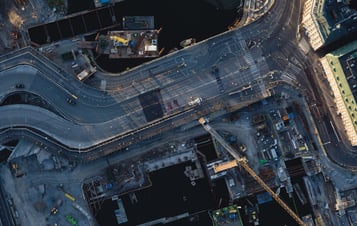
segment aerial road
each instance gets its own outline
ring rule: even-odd
[[[4,192],[2,185],[4,183],[1,183],[0,186],[0,225],[9,226],[15,225],[15,223],[12,217],[8,203],[8,200],[5,195]]]
[[[225,32],[189,47],[167,55],[137,67],[119,76],[102,76],[89,82],[89,86],[81,82],[42,55],[35,49],[28,47],[0,57],[0,76],[3,81],[0,85],[0,103],[4,103],[7,98],[15,93],[32,93],[46,102],[50,108],[24,104],[2,105],[0,109],[0,141],[2,142],[25,136],[58,152],[67,151],[75,152],[77,156],[90,152],[94,156],[96,152],[107,154],[170,129],[198,119],[201,115],[208,115],[216,111],[214,103],[222,103],[234,106],[244,107],[269,95],[267,91],[271,80],[291,79],[296,82],[304,78],[303,66],[306,62],[298,49],[297,42],[295,38],[301,12],[301,1],[276,1],[270,10],[261,18],[242,28]],[[157,109],[146,113],[141,98],[151,91],[157,91]],[[203,102],[200,106],[192,106],[188,104],[193,98],[202,98]],[[104,79],[107,85],[106,90],[99,90],[100,84]],[[155,119],[150,119],[147,114],[158,115]],[[22,88],[15,87],[18,84],[23,84]]]
[[[187,104],[191,97],[200,97],[204,99],[217,98],[223,94],[210,70],[212,65],[218,66],[224,92],[230,92],[249,84],[259,77],[267,74],[271,69],[263,56],[261,48],[248,48],[247,41],[270,36],[269,32],[280,29],[280,23],[292,20],[287,16],[295,16],[289,10],[294,10],[293,5],[300,1],[288,2],[288,3],[277,1],[268,16],[241,29],[224,33],[196,45],[161,58],[137,68],[119,77],[108,77],[108,84],[114,88],[109,87],[107,92],[99,91],[82,84],[32,49],[26,49],[1,59],[1,75],[5,83],[0,84],[0,95],[4,98],[14,92],[20,92],[14,87],[18,82],[25,85],[24,89],[19,91],[30,92],[40,96],[56,109],[56,113],[34,106],[10,105],[0,107],[0,111],[4,116],[0,128],[23,127],[35,129],[74,149],[85,149],[112,138],[117,135],[136,130],[149,124],[144,115],[142,107],[137,96],[152,90],[159,89],[163,104],[176,101],[183,109],[187,108]],[[66,99],[74,94],[77,98],[75,107],[66,103]],[[271,27],[268,32],[261,28],[270,25],[278,28]],[[166,112],[164,116],[169,118],[172,113]],[[172,70],[175,66],[177,70]],[[264,94],[265,90],[260,90]]]

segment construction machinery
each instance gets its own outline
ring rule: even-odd
[[[122,44],[122,45],[127,46],[129,42],[129,40],[123,38],[118,36],[113,36],[115,35],[111,36],[110,35],[110,39]]]
[[[76,219],[71,215],[66,215],[65,219],[66,217],[66,219],[71,225],[76,226],[78,225],[78,223]]]
[[[221,135],[219,135],[217,131],[211,127],[208,123],[209,123],[208,119],[201,117],[199,120],[199,122],[206,131],[218,142],[236,159],[240,166],[241,166],[258,182],[274,199],[299,225],[304,226],[306,225],[304,223],[297,214],[292,210],[290,208],[285,202],[280,199],[280,198],[250,167],[247,162],[247,159],[244,157],[240,157],[237,151],[227,143]]]
[[[22,172],[21,173],[19,167],[17,163],[12,163],[11,166],[15,173],[15,176],[17,177],[21,177],[26,174]]]
[[[75,201],[75,197],[74,197],[70,194],[69,193],[65,193],[65,197],[72,201],[73,203]]]

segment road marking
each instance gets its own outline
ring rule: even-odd
[[[336,130],[335,129],[334,125],[333,125],[332,121],[329,121],[333,129],[335,135],[339,143],[340,141],[340,139],[338,135]]]

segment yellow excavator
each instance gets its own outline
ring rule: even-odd
[[[128,45],[129,41],[129,40],[123,38],[118,36],[110,36],[110,39],[120,43],[126,46]]]

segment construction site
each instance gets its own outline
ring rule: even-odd
[[[208,119],[201,118],[200,123],[211,136],[213,148],[216,157],[208,162],[205,157],[199,159],[196,153],[203,157],[206,153],[200,147],[204,141],[192,146],[192,139],[181,145],[171,143],[168,148],[153,150],[156,155],[161,151],[162,157],[140,157],[135,164],[128,166],[110,166],[107,170],[107,177],[84,186],[86,195],[88,190],[93,196],[86,199],[94,209],[93,215],[102,215],[104,206],[108,205],[108,197],[117,197],[111,202],[120,202],[122,206],[118,209],[111,211],[116,218],[118,223],[125,218],[123,225],[127,225],[132,219],[132,205],[149,205],[141,194],[149,191],[152,185],[149,174],[161,170],[172,167],[181,162],[197,160],[193,172],[191,167],[186,167],[185,175],[190,178],[192,186],[207,174],[209,183],[214,187],[217,181],[223,178],[225,182],[229,197],[231,203],[239,203],[242,199],[258,194],[256,201],[244,206],[237,205],[210,212],[214,225],[234,225],[238,223],[244,225],[258,225],[267,221],[259,218],[259,206],[274,200],[290,215],[291,219],[300,225],[304,225],[312,220],[313,211],[310,207],[306,186],[302,180],[297,183],[296,178],[302,178],[306,181],[311,180],[306,177],[320,174],[313,156],[309,151],[311,145],[304,141],[301,134],[308,134],[303,128],[295,126],[300,123],[301,114],[294,101],[295,107],[291,107],[293,102],[285,102],[284,107],[269,109],[273,106],[274,98],[263,103],[267,107],[267,112],[258,111],[251,117],[245,117],[243,113],[237,113],[241,115],[229,126],[223,123],[232,118],[229,116],[222,118],[222,122],[215,121],[211,127]],[[299,215],[292,205],[293,199],[306,209],[303,215]],[[156,222],[167,223],[174,220],[166,218],[159,218],[145,222],[145,226]],[[285,135],[290,136],[296,141],[298,145],[284,140]],[[175,221],[189,217],[185,214],[175,216]],[[279,196],[280,190],[288,196],[283,201]],[[238,134],[251,134],[251,139],[243,138]],[[119,189],[124,184],[129,185],[126,191]],[[115,192],[123,195],[115,196]],[[255,146],[260,149],[252,148]],[[284,133],[293,133],[288,135]]]
[[[158,57],[159,55],[158,38],[159,30],[125,30],[121,31],[108,31],[108,35],[100,35],[97,39],[98,43],[96,46],[96,52],[99,54],[108,54],[110,59],[121,58],[131,58],[154,57]]]
[[[86,39],[80,40],[77,44],[79,48],[93,50],[95,55],[108,55],[109,59],[119,59],[142,58],[152,58],[157,57],[161,54],[158,41],[161,29],[155,29],[154,24],[154,16],[126,16],[122,18],[122,23],[119,30],[115,29],[109,29],[96,33],[94,39],[89,35]]]
[[[15,145],[16,154],[11,155],[6,166],[2,166],[1,173],[6,188],[13,187],[17,189],[4,191],[19,224],[24,219],[52,225],[65,222],[75,225],[99,224],[103,226],[103,219],[110,219],[118,225],[151,225],[156,223],[185,222],[192,218],[207,219],[215,225],[266,225],[270,224],[265,212],[267,207],[273,203],[280,206],[289,219],[299,225],[329,224],[326,219],[336,211],[342,214],[353,214],[355,191],[340,192],[337,198],[334,188],[323,175],[317,159],[312,151],[314,147],[309,141],[309,132],[305,130],[303,121],[307,120],[298,100],[290,94],[282,92],[278,97],[271,97],[248,107],[213,120],[204,117],[187,133],[186,128],[166,134],[148,150],[141,154],[125,151],[108,159],[101,159],[89,165],[80,165],[49,153],[35,144],[31,145],[24,140]],[[160,204],[166,210],[175,203],[177,211],[165,212],[159,211],[151,212],[153,200],[167,200]],[[187,187],[184,193],[177,194],[174,186]],[[136,219],[136,213],[145,209],[146,215],[141,219]],[[169,191],[171,196],[163,199],[162,194]],[[209,136],[200,140],[195,138],[209,133]],[[25,208],[18,208],[19,203],[24,203]],[[276,101],[282,102],[278,108],[275,104]],[[187,209],[188,202],[192,211]],[[330,209],[320,208],[327,205]],[[194,221],[184,225],[193,225]]]

